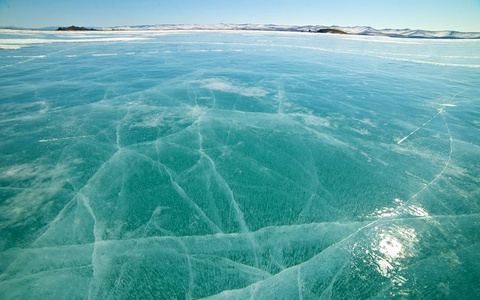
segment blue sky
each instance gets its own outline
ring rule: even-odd
[[[378,28],[402,28],[440,30],[446,29],[464,31],[480,31],[480,0],[406,0],[402,1],[392,0],[335,0],[276,0],[241,0],[235,1],[223,0],[76,0],[0,0],[0,26],[38,27],[75,25],[82,26],[101,26],[163,24],[203,24],[236,23],[338,25],[352,26],[359,25],[366,25]]]

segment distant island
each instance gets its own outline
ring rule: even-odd
[[[320,29],[315,32],[320,33],[325,33],[342,34],[349,34],[346,32],[341,30],[329,28],[322,28],[324,29]]]
[[[95,31],[96,29],[87,28],[83,27],[79,27],[75,26],[71,25],[73,26],[65,27],[60,27],[57,29],[55,30],[60,31]]]

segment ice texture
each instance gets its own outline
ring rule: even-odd
[[[428,40],[250,32],[116,32],[60,33],[0,31],[0,44],[7,45],[0,55],[0,299],[364,299],[368,298],[471,299],[480,298],[480,166],[480,56],[480,41]]]

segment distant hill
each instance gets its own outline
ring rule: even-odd
[[[263,31],[277,31],[292,32],[331,33],[355,35],[392,37],[401,38],[415,38],[438,39],[480,39],[480,32],[463,32],[446,30],[442,31],[434,31],[414,29],[377,29],[367,26],[341,26],[303,25],[287,25],[265,24],[160,24],[158,25],[120,26],[102,28],[102,30],[240,30]]]
[[[151,31],[156,30],[224,30],[236,31],[238,30],[259,31],[271,31],[294,32],[343,34],[353,35],[376,36],[403,38],[438,39],[480,39],[480,32],[463,32],[447,30],[439,31],[434,31],[414,29],[377,29],[367,26],[344,26],[304,25],[287,25],[265,24],[160,24],[156,25],[119,26],[109,27],[90,27],[90,28],[74,26],[64,27],[47,27],[34,30],[77,31],[124,31],[147,30]],[[16,30],[29,29],[10,26],[2,28]]]

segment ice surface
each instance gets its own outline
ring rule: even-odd
[[[0,33],[0,44],[22,45],[0,52],[0,233],[0,299],[300,299],[435,298],[469,299],[479,298],[480,184],[479,83],[479,41],[447,41],[248,32],[121,33],[17,33]]]

